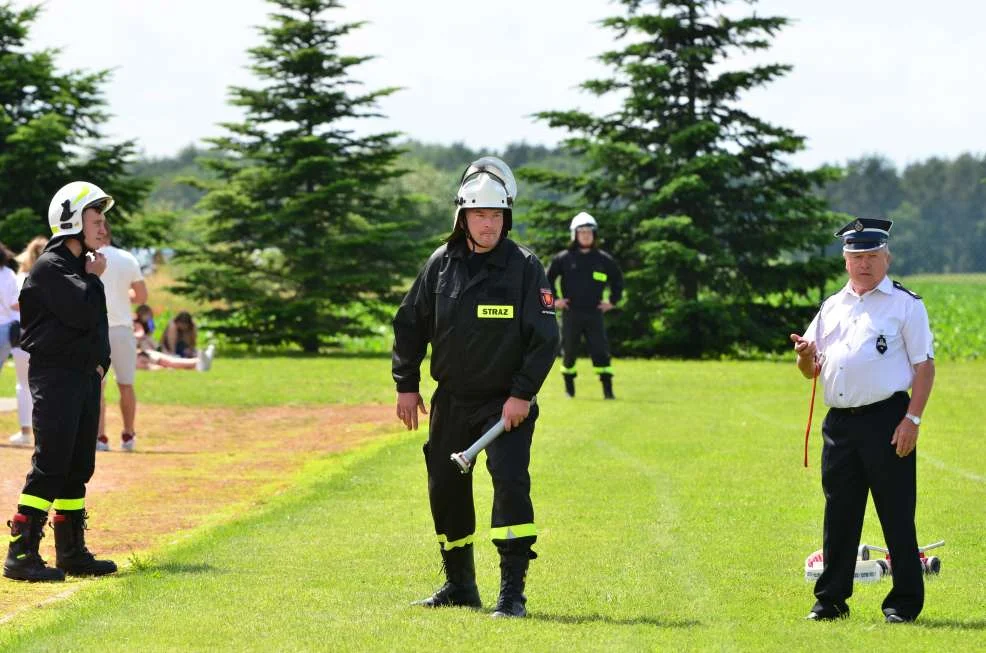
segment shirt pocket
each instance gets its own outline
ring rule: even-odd
[[[871,319],[864,330],[865,340],[861,345],[862,351],[870,351],[873,358],[880,358],[900,349],[902,345],[901,320],[890,317],[882,317],[875,319]]]

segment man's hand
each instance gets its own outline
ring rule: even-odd
[[[519,426],[527,417],[530,411],[531,402],[529,401],[514,397],[509,397],[503,407],[502,416],[505,426],[505,430],[509,432],[513,428]]]
[[[897,455],[902,458],[911,454],[915,450],[919,427],[906,417],[897,425],[890,443],[895,446]]]
[[[396,413],[398,418],[403,422],[408,430],[418,430],[418,410],[423,414],[428,414],[422,396],[417,392],[411,392],[405,393],[397,392],[397,400]]]
[[[559,297],[554,300],[554,308],[559,309],[567,309],[569,305],[569,299],[560,297]]]
[[[797,364],[803,375],[807,378],[811,378],[818,374],[820,366],[817,360],[817,349],[815,343],[806,340],[796,333],[792,333],[789,338],[794,344],[794,349],[798,357]]]
[[[613,304],[607,301],[601,301],[597,308],[602,312],[606,313],[614,308]]]
[[[101,252],[93,251],[86,254],[87,258],[85,269],[88,274],[93,274],[100,277],[106,269],[106,257]]]

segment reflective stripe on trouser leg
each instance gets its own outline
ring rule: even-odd
[[[474,543],[474,534],[470,534],[465,537],[450,542],[444,534],[438,534],[437,537],[439,543],[442,549],[447,550],[466,546]]]
[[[561,373],[566,376],[577,376],[577,371],[574,365],[571,367],[561,367]]]
[[[511,540],[526,537],[536,537],[537,533],[535,523],[527,523],[525,524],[517,524],[492,528],[490,532],[492,540]]]
[[[46,512],[50,509],[52,502],[37,496],[22,493],[19,497],[18,501],[18,505],[22,505]]]
[[[613,376],[613,368],[608,366],[606,367],[595,367],[594,370],[596,374],[601,375],[606,375]]]
[[[83,510],[85,507],[85,498],[69,499],[62,499],[64,498],[57,499],[52,503],[52,507],[56,510],[73,511]]]
[[[492,477],[494,497],[491,519],[491,537],[498,545],[502,542],[515,542],[527,549],[536,539],[536,530],[534,526],[534,513],[530,493],[531,482],[529,474],[530,450],[539,408],[534,403],[527,418],[517,427],[499,437],[487,449],[487,467]]]
[[[423,448],[428,476],[429,501],[434,525],[434,530],[443,549],[458,548],[471,542],[476,529],[472,489],[472,474],[462,474],[450,460],[451,454],[468,448],[479,434],[471,433],[469,426],[470,406],[464,406],[454,400],[444,388],[439,387],[432,398],[429,422],[429,439]]]

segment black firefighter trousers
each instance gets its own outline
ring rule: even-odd
[[[55,508],[62,508],[56,500],[70,500],[68,507],[81,507],[87,484],[94,472],[101,386],[101,379],[95,370],[86,371],[60,368],[45,368],[32,365],[29,369],[29,385],[33,400],[33,426],[36,445],[32,461],[32,468],[27,477],[20,503],[46,512],[45,503],[55,502]]]
[[[468,399],[455,396],[440,385],[432,398],[428,441],[423,448],[428,475],[429,498],[436,533],[443,549],[451,549],[472,543],[476,528],[476,522],[472,488],[472,474],[463,474],[451,460],[451,454],[467,449],[481,435],[499,420],[507,397]],[[538,413],[537,404],[532,404],[529,416],[517,427],[501,435],[486,448],[486,464],[493,483],[493,503],[491,519],[491,538],[502,553],[527,552],[536,540],[533,509],[530,493],[529,461],[534,428]]]
[[[589,354],[596,371],[605,370],[608,374],[611,360],[604,324],[602,311],[595,309],[587,311],[571,309],[563,312],[562,319],[562,336],[563,370],[573,370],[575,365],[582,337],[584,336]]]
[[[907,619],[915,619],[921,611],[924,601],[923,572],[919,557],[915,525],[916,493],[916,451],[900,459],[890,442],[895,429],[904,416],[909,402],[908,393],[900,392],[883,401],[865,407],[852,409],[830,409],[823,423],[822,484],[826,500],[824,520],[823,554],[825,569],[815,584],[816,609],[843,608],[852,591],[853,577],[868,495],[871,491],[891,559],[893,586],[881,606],[885,614],[896,613]]]

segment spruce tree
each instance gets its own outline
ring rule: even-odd
[[[413,214],[402,196],[382,191],[386,183],[403,174],[395,162],[401,151],[393,145],[394,132],[360,136],[353,129],[356,120],[377,116],[376,100],[395,91],[394,87],[360,93],[349,71],[371,57],[340,54],[338,40],[362,24],[334,22],[328,14],[341,6],[336,0],[270,0],[275,7],[261,33],[265,42],[249,51],[252,71],[262,84],[258,88],[232,87],[231,102],[245,111],[244,122],[223,124],[227,134],[210,140],[215,155],[203,161],[218,176],[199,205],[207,212],[208,226],[202,248],[181,254],[188,267],[180,289],[202,300],[217,303],[210,315],[217,330],[233,340],[257,345],[295,343],[308,353],[336,343],[340,336],[364,336],[387,319],[409,276],[421,261],[421,251],[407,235],[416,225],[402,216]]]
[[[788,21],[781,17],[732,17],[719,13],[721,0],[620,0],[625,14],[601,21],[622,48],[601,54],[600,60],[612,69],[611,77],[583,82],[582,89],[598,96],[617,94],[622,106],[611,114],[599,116],[581,111],[547,111],[537,114],[542,121],[570,132],[563,145],[582,159],[586,168],[577,174],[522,169],[521,175],[556,192],[559,201],[536,203],[528,216],[542,249],[565,246],[568,220],[582,209],[598,218],[603,246],[614,254],[626,273],[627,299],[623,311],[613,319],[609,333],[617,351],[641,355],[660,353],[693,357],[786,347],[786,334],[806,324],[812,310],[808,295],[836,272],[840,262],[821,253],[840,218],[829,212],[815,190],[838,174],[833,169],[799,170],[786,160],[805,147],[804,138],[750,114],[740,104],[741,95],[787,74],[791,67],[772,63],[738,71],[729,58],[736,53],[763,50]]]
[[[59,73],[56,69],[57,50],[27,51],[26,44],[31,26],[41,9],[38,5],[17,10],[8,2],[0,4],[0,240],[13,250],[21,249],[34,235],[49,235],[47,209],[52,196],[64,184],[81,178],[96,183],[115,198],[117,204],[110,216],[116,240],[139,245],[140,233],[129,228],[128,216],[140,208],[148,183],[128,175],[127,170],[135,155],[134,141],[107,143],[102,128],[108,117],[101,87],[108,81],[109,71]]]

